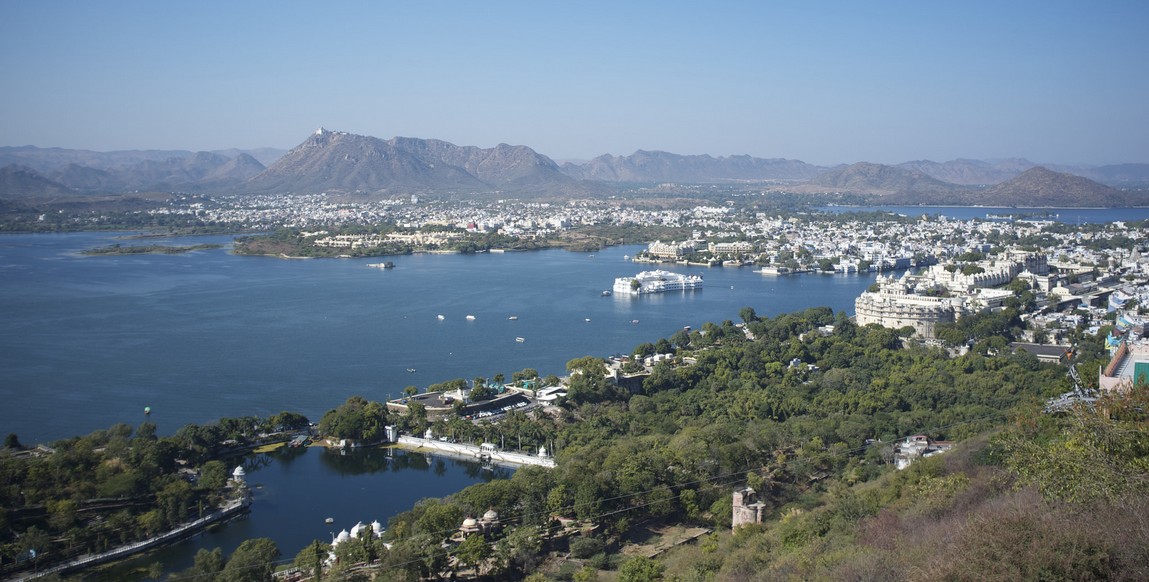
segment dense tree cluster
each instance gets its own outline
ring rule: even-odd
[[[930,558],[920,541],[929,520],[954,520],[968,507],[975,519],[960,532],[958,545],[976,558],[985,578],[996,555],[1019,550],[1015,526],[1046,532],[1050,546],[1029,547],[1016,575],[1082,578],[1128,572],[1141,554],[1115,550],[1109,538],[1087,544],[1064,526],[1083,503],[1107,513],[1115,502],[1133,507],[1144,492],[1146,402],[1105,404],[1106,416],[1028,417],[1019,411],[1038,409],[1045,398],[1067,390],[1064,369],[1007,349],[1014,322],[1011,310],[965,322],[976,348],[960,355],[908,341],[901,331],[857,324],[825,307],[764,319],[748,308],[740,311],[741,322],[708,323],[635,348],[634,355],[672,354],[625,387],[609,380],[604,360],[589,356],[569,361],[569,397],[547,413],[512,412],[496,424],[453,417],[430,422],[415,404],[402,416],[389,414],[382,404],[355,397],[325,415],[319,426],[325,435],[372,440],[387,423],[473,442],[499,442],[528,450],[544,445],[558,456],[558,468],[522,467],[509,479],[473,485],[445,499],[428,499],[391,519],[383,542],[366,538],[340,547],[336,571],[350,577],[372,562],[385,578],[418,579],[466,568],[494,578],[521,578],[539,569],[544,549],[566,543],[584,566],[568,575],[592,580],[595,569],[618,568],[618,579],[650,580],[670,576],[688,580],[852,577],[898,579],[912,561]],[[759,492],[770,523],[719,535],[658,560],[611,558],[632,527],[653,521],[698,525],[728,532],[732,489],[749,484]],[[912,434],[979,444],[901,472],[891,471],[894,442]],[[214,428],[185,427],[173,439],[181,457],[211,458],[209,444],[224,433],[246,439],[260,425],[242,418]],[[187,511],[196,488],[168,480],[154,490],[157,527]],[[502,517],[501,529],[449,543],[464,519],[492,510]],[[327,548],[319,541],[300,551],[294,566],[308,571]],[[933,561],[929,577],[954,577],[956,562]],[[46,507],[64,526],[70,512],[65,497]],[[203,555],[204,569],[223,575],[227,568],[219,556]],[[163,441],[143,430],[134,436],[120,428],[118,439]],[[511,375],[515,382],[537,382],[538,371],[528,369]],[[1080,477],[1096,466],[1104,467],[1099,487]],[[108,435],[82,449],[114,449]],[[271,425],[295,425],[301,419],[279,414]],[[1001,511],[1000,502],[1042,513]],[[162,467],[170,457],[144,446]],[[1046,496],[1012,492],[1011,483]],[[980,435],[1008,428],[992,440]],[[570,522],[584,531],[570,537]],[[22,536],[34,540],[43,530]],[[1086,342],[1083,351],[1100,349]]]
[[[50,565],[81,554],[101,552],[132,541],[156,535],[213,510],[228,493],[225,487],[232,467],[221,459],[249,451],[251,446],[278,431],[291,431],[309,426],[306,417],[286,411],[268,418],[226,418],[211,426],[187,425],[171,436],[157,437],[155,425],[145,422],[135,429],[123,423],[85,436],[54,441],[50,446],[27,451],[12,434],[0,454],[0,573]]]
[[[731,536],[713,534],[697,546],[679,548],[664,560],[667,575],[683,580],[850,579],[884,581],[915,580],[1143,580],[1149,577],[1149,508],[1146,477],[1149,393],[1110,396],[1094,408],[1080,408],[1057,418],[1020,409],[1002,431],[970,439],[955,451],[918,462],[906,469],[858,486],[834,482],[820,495],[800,499],[777,512],[767,524],[736,529]]]
[[[557,469],[522,468],[510,479],[472,486],[444,500],[427,500],[391,520],[386,536],[393,548],[379,559],[412,577],[436,575],[448,568],[480,563],[486,574],[505,577],[521,576],[537,565],[538,556],[508,548],[508,539],[554,534],[561,519],[596,525],[594,542],[578,542],[578,552],[612,550],[633,525],[656,519],[728,528],[732,489],[748,482],[757,486],[772,513],[810,506],[816,496],[852,490],[889,472],[893,440],[920,432],[938,439],[963,440],[1003,424],[1010,409],[1035,404],[1065,388],[1064,371],[1026,354],[973,352],[952,358],[944,350],[907,343],[897,331],[874,326],[859,327],[828,309],[821,308],[765,319],[743,309],[741,325],[728,321],[678,333],[657,345],[676,352],[676,358],[657,364],[637,389],[626,391],[606,379],[604,361],[590,356],[570,361],[570,396],[556,415],[511,415],[497,425],[444,420],[431,425],[440,433],[534,445],[551,443],[559,455]],[[491,508],[507,518],[507,528],[490,540],[490,555],[460,545],[444,551],[440,544],[457,530],[464,517],[480,515]],[[626,568],[649,573],[661,570],[637,563]],[[636,347],[636,355],[656,351],[653,344]],[[813,539],[820,534],[802,531],[794,539]],[[605,556],[596,563],[612,565]]]
[[[322,435],[342,439],[351,439],[363,443],[379,443],[384,440],[387,423],[387,412],[385,406],[379,402],[369,401],[359,396],[350,397],[343,405],[324,414],[319,423],[319,430]]]

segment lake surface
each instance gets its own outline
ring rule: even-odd
[[[891,212],[911,217],[930,216],[944,216],[948,218],[961,220],[978,219],[1001,219],[1005,217],[1050,220],[1070,224],[1106,223],[1117,221],[1149,220],[1149,208],[1029,208],[1007,207],[962,207],[940,206],[827,206],[818,208],[823,211],[836,213],[857,212]]]
[[[188,423],[210,423],[223,416],[266,415],[289,409],[316,419],[354,394],[377,400],[400,394],[404,387],[532,369],[563,376],[567,360],[586,355],[607,356],[671,334],[685,326],[734,319],[745,305],[766,316],[822,305],[852,313],[854,298],[873,281],[873,275],[764,276],[746,268],[661,267],[705,276],[705,290],[637,297],[600,295],[616,278],[654,267],[629,261],[643,246],[616,247],[592,254],[561,251],[387,257],[396,267],[385,271],[366,266],[381,259],[286,260],[235,256],[227,248],[175,255],[85,256],[82,251],[115,243],[144,244],[103,232],[50,235],[3,235],[0,243],[0,433],[16,432],[24,443],[44,442],[125,423],[155,422],[162,434]],[[244,538],[272,537],[288,560],[313,539],[324,540],[359,521],[386,521],[421,498],[446,496],[472,483],[510,475],[508,469],[485,469],[472,462],[379,449],[344,456],[314,448],[252,457],[245,462],[255,495],[251,514],[191,540],[127,563],[108,573],[111,579],[129,575],[129,568],[159,560],[169,573],[189,566],[198,548],[233,550]],[[148,239],[147,244],[231,243],[231,236]]]
[[[874,274],[765,276],[746,268],[660,267],[705,276],[705,290],[638,297],[600,295],[616,278],[654,267],[629,261],[643,246],[616,247],[592,254],[554,250],[520,253],[391,256],[395,269],[383,270],[366,267],[377,260],[288,260],[232,256],[229,236],[147,239],[146,244],[222,243],[228,248],[176,255],[84,256],[82,251],[115,243],[144,244],[105,233],[0,236],[0,434],[15,432],[24,443],[45,442],[126,422],[134,426],[147,419],[167,434],[187,423],[210,423],[223,416],[266,415],[289,409],[316,419],[354,394],[382,401],[405,387],[535,368],[544,374],[564,375],[566,361],[585,355],[605,356],[671,335],[684,326],[734,319],[745,305],[768,316],[824,305],[852,314],[854,298],[874,280]],[[381,448],[347,456],[313,448],[249,457],[244,464],[255,493],[252,513],[193,539],[130,562],[107,574],[111,579],[127,576],[130,567],[159,560],[169,573],[189,566],[196,549],[220,547],[230,553],[244,538],[272,537],[288,560],[313,539],[324,540],[359,521],[386,521],[421,498],[446,496],[473,483],[509,476],[508,469],[486,469],[475,463]]]
[[[222,548],[228,554],[246,539],[265,537],[273,539],[288,562],[315,539],[328,542],[343,529],[349,530],[358,522],[369,524],[376,519],[386,528],[388,518],[412,508],[416,501],[430,497],[445,497],[473,484],[511,476],[513,470],[498,466],[483,466],[476,462],[383,448],[354,451],[346,454],[317,447],[297,449],[281,449],[270,454],[252,455],[245,460],[246,480],[253,490],[253,503],[250,513],[185,541],[119,564],[103,574],[102,578],[112,580],[134,577],[131,572],[158,560],[169,574],[192,566],[195,553],[200,549]],[[324,523],[328,516],[335,521],[331,524]]]
[[[468,255],[417,255],[390,257],[396,268],[383,270],[365,266],[380,259],[285,260],[232,255],[227,248],[174,255],[84,256],[81,251],[114,243],[143,244],[104,233],[78,233],[69,235],[0,235],[0,433],[16,433],[24,443],[45,442],[126,422],[134,427],[144,420],[145,405],[163,435],[189,423],[206,424],[225,416],[267,415],[289,409],[316,419],[354,394],[377,400],[399,395],[407,385],[425,386],[453,379],[507,375],[530,366],[543,374],[565,375],[565,362],[584,355],[607,356],[674,333],[683,326],[737,319],[740,308],[748,305],[764,316],[824,305],[852,313],[854,298],[873,281],[873,275],[764,276],[746,268],[662,267],[705,276],[705,290],[646,296],[600,296],[617,278],[654,267],[623,260],[643,247],[616,247],[592,254],[556,250]],[[150,240],[146,243],[181,245],[213,242],[230,244],[230,236]]]

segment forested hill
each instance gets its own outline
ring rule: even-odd
[[[1058,418],[1039,413],[1046,398],[1067,390],[1065,369],[1007,349],[1018,320],[1014,309],[966,318],[946,329],[945,337],[973,349],[956,358],[940,347],[925,347],[891,329],[858,325],[825,307],[765,319],[744,307],[739,325],[727,320],[637,346],[633,355],[671,354],[648,370],[634,364],[628,390],[606,380],[603,360],[589,356],[570,361],[569,397],[551,414],[512,413],[497,424],[453,418],[431,422],[418,406],[400,417],[358,396],[327,413],[318,425],[326,437],[361,438],[391,423],[412,434],[434,433],[472,442],[522,439],[526,448],[547,444],[557,454],[558,468],[522,467],[509,479],[471,486],[445,499],[424,501],[389,521],[383,539],[338,545],[336,566],[323,572],[323,579],[340,579],[369,571],[393,580],[475,575],[487,580],[607,579],[631,580],[916,579],[1146,579],[1149,575],[1149,482],[1144,477],[1149,461],[1149,400],[1143,392],[1089,409]],[[229,561],[206,550],[177,579],[222,580],[259,554],[267,565],[311,571],[329,548],[322,539],[282,561],[270,540],[257,540]],[[952,451],[896,472],[891,464],[894,443],[913,434],[957,443]],[[763,504],[764,523],[730,530],[733,490],[753,486]],[[4,474],[7,493],[28,486],[70,458],[55,454],[20,474],[15,459]],[[133,450],[108,446],[99,467],[111,466],[97,493],[133,471],[122,460]],[[464,519],[493,511],[499,515],[500,528],[461,540],[455,535]],[[1105,354],[1096,337],[1078,337],[1081,369],[1096,369]],[[660,533],[673,529],[713,530],[693,543],[670,549]],[[43,489],[41,503],[58,504],[68,488]],[[196,443],[201,431],[181,430],[171,444]],[[17,532],[4,542],[17,551],[26,533]],[[69,524],[49,515],[38,530]],[[27,528],[32,517],[9,523]]]
[[[474,486],[443,500],[425,502],[390,521],[387,537],[392,550],[378,553],[384,572],[404,568],[411,577],[476,567],[491,579],[596,579],[602,569],[620,569],[620,579],[742,580],[747,579],[908,579],[919,561],[929,561],[935,578],[961,575],[965,547],[981,551],[979,577],[992,575],[995,556],[1023,555],[1015,570],[1023,579],[1047,570],[1074,579],[1093,571],[1111,577],[1142,572],[1137,551],[1122,549],[1112,535],[1100,535],[1083,551],[1072,544],[1101,531],[1102,520],[1087,521],[1097,532],[1063,528],[1077,509],[1068,502],[1043,500],[1032,488],[1012,495],[1012,484],[1038,486],[1057,477],[1036,475],[1047,454],[1033,443],[1034,427],[1055,435],[1054,419],[1030,416],[1047,397],[1066,390],[1065,370],[1005,348],[1017,316],[1012,310],[975,318],[951,332],[975,342],[972,352],[952,358],[943,349],[915,346],[893,330],[859,326],[825,308],[765,319],[744,308],[745,326],[725,322],[636,347],[636,353],[675,352],[673,360],[658,364],[634,394],[601,379],[602,361],[590,357],[573,360],[570,396],[560,415],[535,418],[515,413],[497,426],[401,418],[407,430],[490,438],[499,432],[557,444],[558,469],[521,468],[512,479]],[[950,454],[898,473],[889,465],[895,440],[917,434],[966,444]],[[480,515],[493,508],[507,524],[494,545],[466,544],[444,551],[439,544],[467,516]],[[717,532],[655,560],[633,556],[653,528],[663,532],[669,525],[711,528]],[[730,534],[731,493],[747,484],[755,487],[765,505],[766,523]],[[965,507],[976,507],[981,524],[963,531],[958,520]],[[1023,536],[1028,526],[1050,534],[1048,548]],[[1098,344],[1082,343],[1090,367],[1102,357]],[[1030,428],[1029,433],[1012,429],[986,446],[986,436],[1012,424]],[[936,527],[960,532],[963,545],[951,546]],[[546,541],[566,527],[584,531],[574,538]],[[1132,465],[1145,461],[1146,450],[1136,451]],[[996,503],[1018,508],[998,515]],[[547,551],[569,552],[570,558],[556,558]]]

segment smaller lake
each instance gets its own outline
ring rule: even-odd
[[[368,524],[376,519],[386,527],[389,518],[412,508],[419,499],[446,497],[473,484],[511,477],[515,469],[444,456],[418,453],[395,448],[371,448],[343,453],[319,447],[283,448],[271,453],[251,455],[241,460],[254,495],[251,512],[183,542],[128,561],[107,571],[103,577],[115,581],[128,576],[131,570],[159,561],[165,572],[174,573],[191,566],[197,550],[219,547],[228,555],[246,539],[265,537],[273,539],[282,553],[281,560],[289,560],[315,539],[328,542],[343,529],[350,530],[358,521]],[[324,523],[329,516],[334,523]]]
[[[940,206],[823,206],[817,210],[833,213],[866,212],[890,212],[911,217],[930,216],[942,216],[956,220],[987,219],[999,220],[1008,218],[1017,219],[1023,218],[1054,221],[1069,224],[1088,224],[1149,219],[1149,208],[1028,208],[1006,207],[962,207]]]

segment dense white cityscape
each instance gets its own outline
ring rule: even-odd
[[[1149,301],[1149,245],[1142,222],[1070,225],[1040,216],[981,216],[972,219],[821,208],[786,209],[749,197],[727,201],[653,201],[631,198],[554,202],[508,199],[487,201],[424,199],[416,196],[361,203],[324,195],[301,196],[185,197],[136,213],[141,223],[164,224],[183,235],[191,231],[268,234],[236,239],[235,253],[277,256],[376,257],[407,253],[501,252],[560,247],[587,251],[625,241],[634,273],[603,284],[603,296],[701,291],[705,277],[719,269],[744,269],[765,277],[863,277],[874,282],[854,300],[852,319],[877,337],[894,338],[898,349],[946,360],[1024,356],[1017,361],[1067,363],[1074,390],[1046,400],[1046,411],[1063,411],[1081,401],[1095,402],[1103,392],[1120,394],[1149,379],[1149,342],[1144,341]],[[390,425],[384,440],[410,449],[550,468],[559,466],[549,443],[517,451],[503,451],[493,442],[463,443],[456,434],[476,426],[483,431],[533,415],[562,416],[564,403],[588,396],[586,377],[599,373],[597,385],[626,394],[640,394],[646,382],[691,372],[714,346],[709,338],[729,333],[756,343],[766,324],[747,306],[739,324],[686,326],[674,335],[604,359],[599,366],[568,365],[567,377],[480,378],[430,385],[421,394],[415,385],[376,408],[399,419],[424,418],[404,435]],[[900,470],[958,446],[956,441],[919,434],[916,427],[903,438],[862,440]],[[822,378],[845,376],[849,368],[830,369],[800,357],[800,349],[769,364],[801,389]],[[735,528],[763,522],[769,517],[756,489],[737,489],[721,513]],[[451,535],[452,545],[483,539],[503,525],[494,510],[465,518]],[[834,336],[841,318],[796,334],[791,346],[813,346]],[[1077,343],[1102,337],[1108,352],[1092,354],[1090,369],[1078,372],[1072,359]],[[93,229],[118,227],[132,221],[112,212],[73,215]],[[323,568],[336,568],[352,536],[345,531],[332,539]],[[322,441],[343,454],[357,446],[351,438]],[[226,507],[240,512],[252,502],[246,496]],[[243,249],[259,239],[275,241],[277,245]],[[392,268],[391,261],[368,263],[369,267]],[[40,219],[50,225],[59,218],[46,213]],[[1001,326],[983,334],[976,325]],[[689,353],[677,348],[696,341]]]
[[[375,202],[349,202],[324,195],[305,196],[190,198],[149,212],[191,215],[204,222],[236,224],[248,229],[332,227],[391,223],[405,232],[380,234],[334,234],[322,229],[299,233],[321,247],[368,248],[388,242],[434,246],[474,233],[490,233],[518,239],[546,239],[580,227],[660,225],[691,232],[682,241],[654,241],[634,259],[644,262],[754,268],[766,275],[881,271],[878,281],[855,302],[858,323],[877,323],[891,328],[913,327],[920,337],[933,338],[937,323],[951,323],[965,315],[1000,308],[1017,294],[1000,288],[1016,279],[1024,282],[1032,297],[1026,313],[1026,338],[1036,343],[1067,343],[1080,327],[1095,330],[1105,319],[1111,299],[1123,306],[1149,305],[1143,236],[1120,221],[1089,229],[1057,228],[1054,222],[1042,219],[1009,220],[991,216],[973,220],[887,215],[850,219],[832,214],[804,213],[787,216],[709,203],[668,208],[650,208],[618,200],[579,200],[552,203],[516,200],[478,201],[421,201],[416,195]]]

